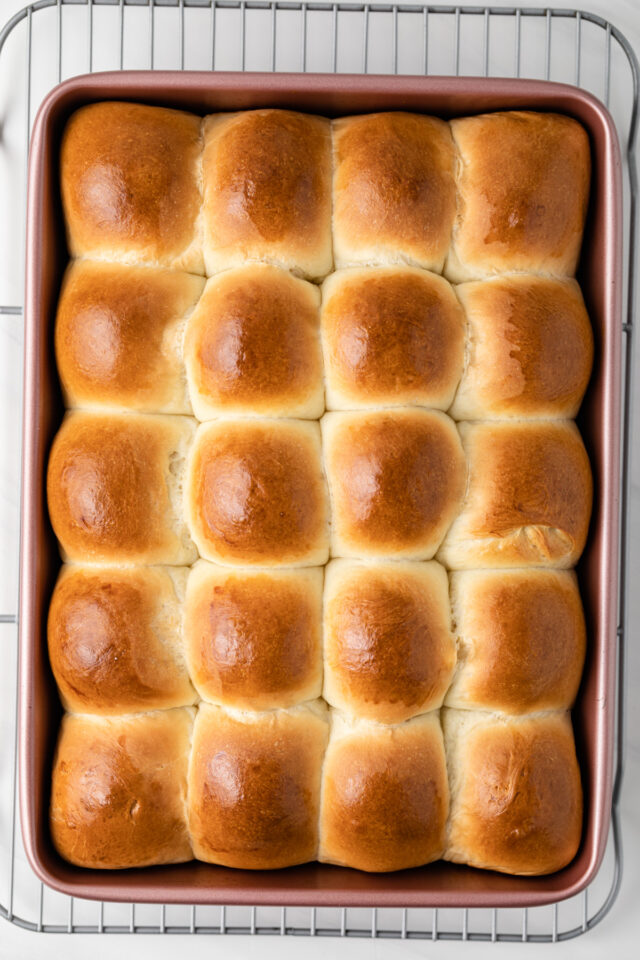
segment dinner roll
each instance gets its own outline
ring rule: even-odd
[[[497,422],[461,423],[459,428],[469,467],[469,480],[465,500],[440,549],[438,559],[451,569],[530,566],[567,568],[575,565],[585,545],[592,505],[592,478],[589,460],[577,428],[572,421]]]
[[[208,281],[206,289],[188,325],[185,344],[185,359],[193,408],[200,421],[227,414],[243,414],[296,417],[317,419],[324,410],[323,372],[319,335],[319,291],[315,286],[271,265],[256,263],[221,273]]]
[[[358,264],[382,264],[407,263],[441,273],[449,244],[455,213],[454,148],[448,125],[441,120],[417,114],[390,112],[343,118],[333,121],[334,170],[333,189],[334,218],[333,223],[334,256],[336,267]]]
[[[174,707],[191,704],[197,699],[186,668],[182,636],[182,611],[187,571],[183,568],[101,568],[63,565],[53,593],[48,616],[48,645],[50,661],[63,704],[69,711],[105,715]]]
[[[580,777],[569,714],[561,713],[520,717],[501,717],[495,714],[447,709],[442,713],[451,799],[451,809],[446,859],[487,869],[522,875],[547,874],[561,869],[573,859],[580,843],[582,824],[582,794]]]
[[[424,559],[432,557],[460,506],[465,487],[466,465],[459,437],[453,422],[442,413],[406,408],[392,411],[329,413],[322,420],[325,460],[333,508],[332,551],[333,556],[378,557]]]
[[[327,710],[321,701],[287,710],[263,713],[227,711],[220,707],[202,703],[196,719],[189,770],[188,818],[195,855],[199,860],[244,869],[274,869],[307,862],[316,858],[318,843],[318,819],[322,763],[328,737]]]
[[[60,164],[61,186],[69,249],[72,256],[163,266],[200,274],[204,272],[199,224],[201,203],[200,182],[201,142],[201,119],[186,112],[132,103],[103,101],[82,107],[72,115],[63,134]]]
[[[454,282],[478,279],[500,273],[519,271],[557,276],[574,276],[578,262],[589,194],[590,158],[588,135],[580,124],[567,116],[526,111],[515,111],[481,115],[451,120],[451,128],[457,151],[457,215],[444,274]]]
[[[327,384],[327,408],[332,409],[352,409],[375,406],[397,406],[418,404],[444,410],[450,406],[462,372],[464,356],[465,324],[463,312],[450,284],[437,275],[409,267],[357,268],[338,271],[324,281],[321,321]]]
[[[185,417],[92,413],[77,411],[67,414],[53,442],[48,465],[47,490],[50,519],[64,558],[76,562],[143,564],[165,563],[176,565],[193,562],[197,554],[183,519],[182,488],[185,460],[194,432],[193,421]]]
[[[588,382],[593,360],[593,334],[579,286],[573,279],[559,280],[531,276],[512,275],[457,286],[456,292],[464,307],[469,327],[467,364],[450,413],[455,419],[462,420],[517,418],[573,418],[577,413]]]
[[[442,733],[437,713],[433,712],[396,726],[385,726],[362,720],[352,721],[332,712],[331,736],[325,760],[320,821],[320,860],[371,872],[387,872],[421,865],[440,858],[444,850],[449,796]]]
[[[192,536],[202,557],[222,564],[239,565],[283,566],[292,565],[311,566],[325,564],[328,554],[328,507],[321,461],[320,432],[317,424],[292,420],[223,420],[199,426],[189,460],[187,486],[187,507]]]
[[[56,360],[67,407],[115,407],[147,412],[189,414],[191,410],[182,361],[182,340],[187,316],[193,309],[203,289],[204,281],[200,277],[173,271],[80,260],[71,262],[65,275],[56,318],[55,339]]]
[[[79,715],[64,715],[54,761],[50,816],[51,832],[56,849],[63,858],[80,867],[116,869],[183,862],[193,859],[185,815],[188,759],[194,712],[193,707],[107,718]]]
[[[209,116],[204,120],[204,153],[203,166],[204,188],[204,253],[207,275],[254,260],[268,261],[311,279],[323,278],[332,268],[331,227],[331,142],[329,121],[318,117],[285,110],[261,109]]]
[[[450,583],[453,614],[458,643],[458,667],[445,701],[450,707],[494,710],[517,714],[571,707],[578,690],[585,656],[586,636],[584,615],[575,574],[571,571],[536,570],[467,571],[452,573]]]
[[[443,567],[433,561],[424,563],[391,562],[366,565],[340,558],[327,566],[324,599],[324,647],[325,667],[323,696],[331,705],[351,714],[386,723],[397,723],[423,712],[440,708],[451,679],[456,660],[455,642],[452,636],[447,574]]]
[[[322,684],[322,570],[317,568],[292,570],[227,569],[201,561],[190,572],[185,605],[185,632],[189,670],[200,696],[205,700],[231,707],[256,710],[288,707],[320,696]]]

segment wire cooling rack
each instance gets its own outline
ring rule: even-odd
[[[38,0],[13,16],[0,33],[0,209],[6,212],[0,224],[0,442],[6,460],[0,464],[0,625],[4,669],[0,676],[0,743],[12,745],[0,757],[0,916],[26,929],[45,932],[255,934],[548,942],[575,938],[597,925],[609,912],[620,888],[622,864],[619,805],[623,771],[625,596],[627,565],[627,497],[629,478],[632,330],[636,299],[635,272],[637,219],[637,178],[634,153],[638,115],[639,66],[627,40],[615,27],[596,15],[570,10],[276,2],[225,0]],[[119,68],[273,70],[503,76],[522,76],[573,83],[594,93],[611,108],[625,155],[624,208],[625,292],[621,591],[619,601],[619,683],[616,773],[610,837],[603,866],[589,889],[571,900],[544,908],[488,910],[431,910],[169,906],[96,903],[62,896],[43,886],[32,873],[22,850],[16,802],[16,767],[18,496],[19,489],[24,208],[28,143],[32,119],[42,98],[60,80],[80,73]]]

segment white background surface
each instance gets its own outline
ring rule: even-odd
[[[479,958],[521,954],[533,959],[553,956],[562,960],[567,957],[600,958],[609,950],[620,960],[629,960],[640,955],[640,700],[635,693],[640,685],[640,649],[636,627],[640,619],[640,591],[634,588],[640,577],[640,450],[634,452],[631,516],[632,559],[630,574],[630,633],[628,647],[627,767],[623,803],[623,835],[625,851],[625,873],[621,894],[607,919],[590,933],[566,944],[538,945],[456,943],[413,941],[351,940],[347,941],[270,937],[198,937],[45,935],[26,933],[0,919],[0,960],[21,958],[78,957],[111,958],[134,955],[141,960],[188,955],[191,959],[212,955],[218,958],[258,958],[323,957],[328,953],[339,960],[364,958],[467,957]],[[14,449],[17,433],[21,338],[16,318],[0,317],[0,396],[5,407],[0,409],[0,613],[15,610],[16,579],[14,558],[4,545],[16,542],[17,466],[4,452]],[[620,28],[640,53],[640,4],[635,0],[590,0],[585,8],[601,14]],[[12,196],[12,154],[9,133],[0,127],[0,218],[8,215],[9,202],[21,203],[20,197]],[[20,237],[7,249],[0,249],[0,278],[14,290],[13,302],[20,302]],[[6,738],[0,741],[0,792],[5,789],[3,779],[10,775],[8,760],[12,745]],[[0,24],[24,4],[18,0],[0,0]],[[635,424],[640,425],[640,389],[635,392]],[[0,91],[0,125],[4,119],[2,110],[8,95],[6,89]],[[1,643],[13,642],[14,632],[0,632]],[[528,0],[527,6],[546,6],[539,0]],[[512,6],[507,2],[493,0],[493,6]],[[640,387],[640,370],[636,370],[636,384]]]

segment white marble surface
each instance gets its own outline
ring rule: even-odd
[[[611,948],[620,960],[637,956],[640,937],[639,897],[640,887],[640,701],[634,691],[640,683],[640,649],[636,627],[640,617],[640,591],[634,588],[640,574],[640,450],[635,449],[632,470],[630,598],[627,677],[628,701],[626,736],[626,774],[622,805],[625,872],[621,894],[607,919],[587,935],[567,944],[530,946],[408,941],[361,940],[335,941],[286,938],[190,937],[102,937],[42,935],[26,933],[0,919],[0,960],[24,958],[79,957],[112,958],[133,953],[140,958],[164,958],[186,950],[192,958],[203,956],[260,958],[319,957],[329,951],[337,958],[408,958],[440,955],[450,957],[511,955],[520,950],[529,957],[567,957],[596,958]],[[0,316],[0,583],[0,613],[15,612],[17,589],[16,552],[18,526],[19,433],[22,335],[20,318]],[[22,144],[17,141],[18,122],[14,99],[22,96],[23,61],[17,49],[7,49],[0,57],[0,303],[5,304],[21,303],[23,235],[19,227],[23,202]],[[0,626],[3,665],[0,675],[0,702],[10,708],[0,712],[0,796],[6,796],[11,774],[12,738],[11,706],[14,695],[15,632],[12,627]],[[636,0],[589,0],[589,9],[606,17],[619,27],[640,53],[640,6]],[[56,22],[51,18],[51,30],[42,35],[35,46],[34,94],[38,94],[38,84],[46,85]],[[8,810],[0,804],[0,878],[9,849]],[[0,24],[24,4],[18,0],[0,0]],[[635,389],[635,425],[640,424],[640,390]],[[206,43],[206,38],[190,37],[186,43]],[[508,1],[493,0],[493,6],[512,6]],[[528,0],[527,6],[545,6],[540,0]],[[586,55],[583,70],[588,72],[591,63]],[[105,68],[111,65],[106,61],[95,66]],[[67,55],[73,64],[73,46]],[[80,57],[83,44],[76,45]],[[20,858],[19,869],[27,869]]]

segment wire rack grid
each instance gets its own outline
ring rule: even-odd
[[[456,940],[551,942],[574,938],[593,928],[607,915],[619,891],[623,869],[619,806],[623,772],[627,541],[633,319],[636,303],[637,178],[635,152],[638,112],[639,68],[632,48],[618,29],[597,15],[576,10],[337,3],[266,2],[262,0],[37,0],[14,15],[0,33],[0,207],[7,212],[0,225],[0,241],[7,250],[0,264],[1,406],[8,420],[0,426],[6,461],[0,472],[0,522],[10,541],[3,550],[7,574],[0,578],[0,630],[5,631],[6,668],[0,677],[0,735],[13,748],[0,757],[0,916],[28,930],[67,933],[261,934]],[[86,72],[119,68],[260,70],[510,76],[557,80],[581,86],[600,97],[611,109],[625,154],[624,215],[625,284],[621,591],[619,596],[617,754],[611,830],[604,862],[593,884],[579,896],[562,903],[534,909],[440,910],[170,906],[98,903],[65,897],[48,889],[32,874],[21,845],[16,798],[17,615],[18,501],[20,451],[19,420],[21,378],[23,247],[27,152],[32,119],[44,95],[61,79]]]

